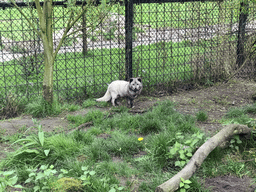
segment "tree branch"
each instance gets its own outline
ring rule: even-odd
[[[86,5],[85,5],[83,10],[73,19],[73,17],[74,11],[72,10],[70,14],[69,19],[64,32],[55,51],[53,55],[54,60],[55,59],[57,55],[57,54],[61,47],[65,38],[68,36],[69,36],[79,31],[80,29],[81,31],[81,28],[72,32],[73,33],[68,34],[68,33],[70,30],[75,24],[83,15],[84,14],[88,11],[88,7],[89,7],[93,4],[94,0],[88,0]],[[105,17],[106,16],[102,17],[101,18],[101,19],[98,25],[102,22]],[[104,8],[104,11],[106,11],[106,8]]]
[[[29,24],[30,28],[31,26],[35,32],[39,35],[41,35],[39,31],[38,31],[34,25],[30,20],[23,12],[20,8],[20,6],[19,8],[14,0],[11,0],[11,1],[14,5],[15,7],[26,20]],[[39,0],[35,0],[37,1]]]

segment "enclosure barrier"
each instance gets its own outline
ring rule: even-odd
[[[96,97],[102,95],[111,81],[118,79],[127,79],[134,76],[142,76],[145,94],[160,94],[173,92],[178,88],[190,89],[196,84],[209,84],[225,79],[243,64],[249,52],[250,43],[254,40],[256,24],[255,17],[255,4],[250,2],[230,1],[166,0],[132,0],[111,2],[111,9],[102,22],[96,25],[97,19],[92,16],[100,11],[96,8],[101,2],[97,0],[94,4],[77,23],[71,31],[71,33],[77,29],[82,28],[78,33],[71,34],[65,41],[59,52],[54,65],[54,96],[60,100],[82,101],[89,97]],[[44,50],[41,39],[32,29],[24,18],[11,3],[0,2],[0,94],[1,106],[13,98],[24,99],[32,99],[42,94],[42,87],[44,66],[43,55]],[[67,19],[67,5],[65,1],[54,2],[53,21],[53,37],[55,49],[59,41]],[[16,4],[22,9],[28,18],[39,26],[34,3],[29,4],[22,2]],[[237,76],[253,78],[254,74],[255,59],[251,58]],[[77,9],[81,9],[84,2],[76,1]]]

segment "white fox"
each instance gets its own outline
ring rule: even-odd
[[[127,100],[128,106],[133,107],[133,101],[141,92],[143,87],[142,83],[142,79],[139,77],[137,78],[130,78],[129,81],[119,80],[113,81],[113,82],[109,84],[108,88],[104,96],[98,99],[95,100],[98,101],[103,101],[107,102],[107,101],[111,100],[113,106],[115,106],[117,105],[116,100],[117,99],[120,97],[127,97]]]

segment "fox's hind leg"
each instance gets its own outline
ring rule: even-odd
[[[118,105],[117,100],[120,96],[121,95],[115,94],[111,94],[112,99],[111,100],[112,105],[114,106]]]

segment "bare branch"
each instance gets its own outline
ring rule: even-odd
[[[57,47],[53,55],[54,61],[60,48],[63,43],[63,42],[66,37],[69,30],[71,29],[70,24],[72,19],[73,11],[71,11],[67,25],[67,26],[63,34]]]
[[[31,26],[35,32],[39,35],[41,35],[39,31],[37,30],[35,26],[30,20],[23,12],[20,8],[20,6],[19,8],[14,0],[11,0],[11,1],[19,12],[20,12],[21,15],[24,16],[24,17],[29,24],[30,28]],[[37,1],[39,0],[35,0]]]

